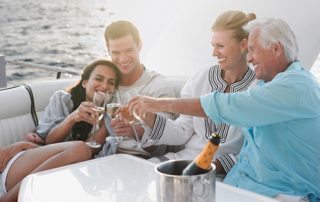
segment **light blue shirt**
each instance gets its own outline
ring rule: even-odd
[[[316,80],[309,71],[304,70],[301,66],[299,62],[294,62],[288,67],[286,71],[278,74],[270,82],[262,83],[247,91],[229,94],[215,92],[205,95],[200,98],[201,104],[207,116],[218,122],[224,122],[234,125],[242,126],[245,137],[245,141],[240,153],[239,161],[231,170],[226,177],[224,182],[229,184],[265,195],[270,196],[274,196],[281,193],[284,194],[300,196],[308,196],[311,201],[315,201],[316,197],[320,198],[320,87]]]

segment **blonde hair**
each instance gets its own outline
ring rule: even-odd
[[[234,38],[239,41],[243,40],[248,38],[248,31],[246,31],[243,27],[249,22],[255,19],[256,17],[255,13],[251,13],[245,14],[244,12],[235,10],[231,10],[225,12],[218,16],[218,17],[212,27],[212,31],[233,30],[234,30]]]

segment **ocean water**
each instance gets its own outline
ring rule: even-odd
[[[106,57],[108,54],[106,50],[103,35],[106,24],[107,25],[114,14],[113,8],[109,5],[108,0],[39,0],[0,0],[0,55],[4,55],[7,60],[17,60],[35,63],[45,65],[69,68],[80,70],[89,62],[97,58]],[[30,80],[52,78],[56,77],[54,73],[46,72],[42,70],[30,69],[8,64],[7,67],[7,75],[8,85],[15,85]],[[311,70],[320,80],[320,58],[319,56]],[[170,69],[164,69],[158,70],[154,70],[170,75]]]
[[[49,0],[0,0],[0,55],[4,55],[7,60],[17,60],[34,63],[76,69],[81,69],[88,63],[96,58],[105,57],[107,54],[105,47],[103,35],[105,26],[108,22],[109,16],[113,14],[108,7],[107,0],[57,0],[53,1]],[[15,82],[36,78],[44,78],[53,75],[42,70],[27,69],[7,64],[7,78],[8,82]]]

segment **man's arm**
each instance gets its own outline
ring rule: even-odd
[[[138,115],[139,116],[144,119],[146,117],[146,113],[151,112],[169,112],[179,114],[183,114],[201,117],[205,117],[206,115],[201,106],[200,99],[198,98],[155,98],[144,96],[139,96],[141,97],[136,97],[129,102],[129,111],[131,112],[134,110]]]

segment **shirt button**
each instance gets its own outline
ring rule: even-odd
[[[247,161],[248,160],[247,156],[244,156],[244,160]]]
[[[241,177],[243,178],[247,175],[245,173],[241,173]]]

